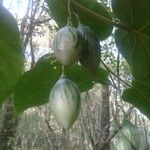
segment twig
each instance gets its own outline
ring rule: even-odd
[[[33,45],[32,34],[31,32],[30,42],[30,46],[31,54],[31,69],[34,67],[35,63],[35,58]]]
[[[137,31],[131,28],[121,24],[119,24],[110,20],[111,19],[106,18],[103,16],[87,9],[87,8],[79,4],[73,0],[71,0],[71,3],[75,6],[79,8],[80,10],[94,18],[101,21],[105,22],[105,23],[116,27],[125,31],[134,33],[139,36],[144,38],[150,40],[150,36],[146,35],[147,34],[142,33],[139,31]]]
[[[108,73],[112,82],[113,86],[117,91],[118,89],[118,88],[115,83],[113,78],[110,72],[108,70]]]
[[[120,105],[117,106],[122,110],[124,116],[125,114],[126,116],[126,113],[122,106]]]
[[[71,20],[71,16],[70,3],[72,1],[68,0],[68,13]]]
[[[46,116],[46,112],[42,110],[43,109],[39,106],[38,105],[38,109],[43,113],[45,118],[44,119],[45,122],[49,130],[49,132],[50,134],[54,132],[50,125],[48,120]]]
[[[103,136],[106,131],[109,127],[113,120],[113,118],[112,118],[109,123],[105,128],[103,132],[100,132],[98,129],[97,131],[101,134],[101,138]]]
[[[109,72],[117,78],[122,82],[130,87],[132,87],[130,84],[122,79],[114,73],[113,73],[109,67],[102,61],[104,60],[101,60],[101,62],[108,72]]]
[[[94,12],[89,10],[85,7],[81,5],[73,0],[71,0],[71,3],[75,6],[77,7],[82,11],[86,13],[92,17],[93,17],[110,25],[113,25],[118,28],[124,30],[128,32],[131,32],[132,30],[132,29],[128,27],[117,23],[110,20],[111,19],[106,18],[103,16],[99,14],[97,14]]]
[[[116,67],[117,72],[117,76],[120,77],[120,52],[118,50],[117,61],[117,69]],[[120,80],[117,78],[118,87],[119,95],[120,97],[121,93]]]
[[[72,1],[68,0],[68,11],[69,17],[68,18],[67,25],[71,25],[72,27],[72,19],[71,6],[71,2]]]
[[[121,125],[118,125],[118,128],[111,134],[109,136],[105,141],[101,141],[101,143],[99,147],[99,143],[95,144],[94,149],[92,150],[98,150],[96,149],[103,150],[108,146],[110,142],[121,129],[123,126],[124,121],[123,122]],[[123,121],[124,120],[125,120],[130,114],[132,111],[132,110],[134,107],[133,106],[129,108],[128,111],[124,117]]]
[[[33,22],[33,24],[38,26],[47,22],[51,20],[52,20],[52,18],[48,18],[46,19]]]

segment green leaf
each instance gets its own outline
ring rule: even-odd
[[[148,0],[137,1],[129,0],[130,1],[122,0],[123,1],[117,0],[112,0],[112,6],[116,16],[120,19],[120,23],[126,26],[130,29],[128,31],[124,31],[120,29],[117,30],[115,34],[115,38],[116,44],[119,50],[124,57],[126,59],[130,66],[134,79],[144,84],[147,89],[150,93],[150,89],[148,88],[150,84],[150,36],[150,10],[149,12],[150,1]],[[143,99],[141,98],[140,100],[141,102],[139,107],[139,102],[137,101],[134,102],[134,106],[137,106],[143,113],[148,114],[150,113],[150,108],[148,111],[145,107],[149,101],[150,104],[150,95]],[[133,94],[130,89],[127,93],[126,99],[128,99],[128,103],[129,102],[133,103],[132,98],[133,98]]]
[[[15,20],[11,14],[0,4],[0,106],[4,101],[13,91],[14,87],[16,84],[19,78],[22,73],[23,65],[23,56],[22,49],[19,32],[16,21]]]
[[[113,26],[107,24],[102,21],[98,20],[92,16],[88,15],[83,11],[76,6],[75,5],[75,9],[77,13],[79,16],[81,23],[85,24],[85,25],[90,27],[94,32],[100,40],[104,40],[105,39],[111,34]],[[68,0],[64,0],[62,3],[62,0],[47,0],[48,5],[50,9],[51,14],[54,19],[57,23],[59,27],[63,27],[64,26],[67,24],[68,12],[67,5],[68,7]],[[76,0],[77,3],[96,13],[105,17],[106,18],[111,20],[112,19],[108,11],[99,3],[95,0]],[[71,6],[73,5],[71,2]]]
[[[94,77],[91,73],[90,75],[89,73],[86,69],[81,66],[77,65],[72,65],[74,66],[69,67],[66,73],[66,74],[69,78],[71,80],[75,83],[76,83],[79,88],[81,92],[83,92],[92,88],[94,83],[109,84],[108,76],[107,72],[103,69],[102,68],[98,68],[98,71],[97,71],[95,76]]]
[[[150,93],[150,85],[149,87],[145,85],[145,84],[135,80],[133,80],[132,85],[134,87],[130,88],[129,88],[124,91],[122,96],[124,100],[132,104],[141,110],[141,112],[146,114],[146,115],[150,120],[150,110],[149,112],[150,106],[150,99],[149,101]]]
[[[15,89],[14,96],[14,102],[15,110],[17,114],[21,112],[30,107],[41,105],[47,103],[49,98],[49,94],[53,86],[57,81],[61,75],[61,66],[55,59],[52,55],[45,55],[39,60],[33,69],[25,73],[24,74],[18,83]],[[98,82],[103,84],[107,84],[108,83],[107,74],[105,70],[100,68],[98,71],[96,76],[94,77],[88,74],[86,70],[80,66],[76,64],[71,67],[67,68],[66,73],[67,78],[68,78],[75,82],[79,88],[81,92],[82,92],[89,89],[93,86],[94,82],[92,81]]]

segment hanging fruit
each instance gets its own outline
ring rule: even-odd
[[[119,148],[116,150],[129,150],[127,149],[136,150],[134,149],[138,150],[140,145],[140,133],[137,127],[129,121],[125,121],[125,122],[122,128],[119,132],[119,134],[118,141],[120,142],[116,142],[119,144],[115,145]],[[129,148],[130,147],[132,148]]]
[[[99,66],[100,60],[100,46],[99,41],[96,37],[92,30],[87,26],[84,25],[79,22],[79,25],[77,29],[82,35],[84,39],[85,43],[83,48],[81,52],[80,58],[79,60],[81,64],[85,67],[93,74],[95,74]]]
[[[77,86],[70,80],[64,77],[61,77],[56,83],[52,89],[50,95],[49,99],[50,103],[51,110],[52,110],[55,116],[57,121],[61,124],[64,129],[68,129],[73,125],[79,114],[80,108],[80,102],[81,104],[80,97],[80,92]]]
[[[140,140],[140,133],[137,127],[129,121],[126,121],[124,124],[123,129],[122,127],[121,131],[128,139],[133,145],[137,150],[139,148]]]
[[[54,54],[60,62],[64,65],[71,65],[77,61],[78,61],[79,57],[82,47],[82,36],[74,27],[67,25],[58,31],[54,40]]]
[[[116,144],[115,145],[115,150],[134,150],[131,145],[127,138],[120,135],[118,139]]]

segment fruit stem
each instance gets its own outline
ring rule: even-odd
[[[64,77],[65,75],[65,67],[66,66],[62,65],[62,72],[61,77]]]
[[[71,3],[76,7],[77,7],[82,11],[88,15],[92,16],[90,17],[94,17],[94,18],[104,22],[108,24],[108,25],[112,25],[118,28],[126,31],[129,32],[133,31],[134,30],[129,27],[125,26],[121,24],[119,24],[115,22],[114,22],[111,20],[103,16],[92,11],[88,9],[82,5],[81,5],[75,1],[73,0],[71,0]]]
[[[72,21],[71,23],[72,16],[70,6],[71,2],[72,1],[68,0],[68,12],[69,16],[67,22],[67,26],[72,26]]]
[[[71,18],[71,14],[70,5],[70,0],[68,0],[68,13],[70,18]]]
[[[67,26],[73,26],[71,21],[70,17],[68,17],[67,24]]]
[[[76,16],[78,23],[78,25],[81,25],[82,24],[80,20],[78,15],[76,15],[78,14],[74,12],[73,14]]]

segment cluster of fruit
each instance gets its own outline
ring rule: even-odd
[[[100,46],[99,41],[96,37],[92,30],[88,27],[80,23],[79,18],[78,21],[78,27],[76,28],[71,25],[70,24],[70,20],[68,19],[69,20],[66,26],[62,28],[58,31],[54,40],[54,54],[58,60],[62,65],[71,65],[79,61],[87,70],[93,74],[95,74],[98,68],[100,60]],[[49,99],[50,101],[51,110],[52,110],[57,120],[62,126],[63,128],[68,129],[71,127],[77,118],[79,113],[81,101],[80,98],[80,92],[77,86],[72,81],[68,79],[63,75],[60,78],[54,86],[51,91]]]

